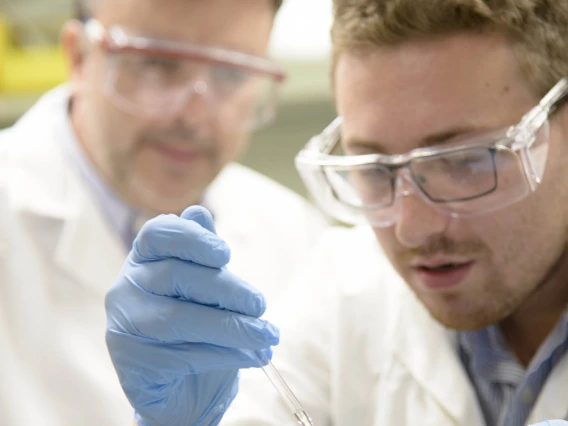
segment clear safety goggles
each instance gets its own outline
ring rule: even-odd
[[[117,107],[130,114],[152,118],[168,118],[176,115],[191,102],[198,99],[215,120],[226,126],[254,129],[264,126],[274,118],[276,113],[278,89],[285,77],[281,69],[271,60],[231,50],[149,38],[135,34],[124,28],[117,26],[106,28],[97,20],[91,19],[85,23],[84,32],[88,42],[101,46],[110,56],[104,84],[104,93]]]
[[[377,227],[389,227],[397,221],[401,202],[396,199],[409,195],[419,196],[428,204],[453,217],[464,217],[491,212],[517,202],[536,190],[543,176],[548,155],[549,135],[549,116],[559,105],[568,93],[568,78],[564,78],[554,86],[538,105],[524,115],[519,123],[510,127],[432,147],[416,149],[401,155],[370,154],[366,155],[332,155],[340,147],[342,118],[338,117],[319,135],[312,138],[296,157],[296,166],[309,191],[325,212],[334,218],[350,224],[367,223]]]

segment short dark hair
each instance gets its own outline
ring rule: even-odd
[[[75,0],[75,17],[83,22],[89,19],[93,14],[93,9],[94,9],[93,5],[96,0]],[[276,13],[279,10],[284,0],[273,0]]]

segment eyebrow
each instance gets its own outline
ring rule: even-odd
[[[489,131],[491,129],[483,127],[465,126],[430,135],[429,135],[422,140],[416,148],[422,148],[445,144],[453,141],[456,137],[477,134],[485,131]],[[346,140],[345,145],[350,149],[358,149],[375,153],[385,154],[389,154],[388,151],[381,142],[354,138]]]

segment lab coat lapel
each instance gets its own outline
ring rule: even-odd
[[[563,358],[557,365],[550,374],[531,414],[529,420],[528,424],[538,423],[545,420],[556,419],[563,419],[568,420],[568,354],[565,354]]]
[[[42,193],[43,185],[38,188],[36,184],[31,182],[20,183],[15,189],[17,195],[15,208],[19,211],[20,221],[29,231],[35,241],[50,252],[45,253],[46,259],[51,259],[54,265],[79,284],[89,288],[99,295],[104,294],[113,281],[125,258],[126,252],[119,240],[106,225],[101,214],[87,195],[87,190],[80,185],[76,176],[72,176],[71,170],[59,168],[51,173],[69,175],[66,180],[65,200],[54,200]],[[44,180],[43,184],[51,185]]]
[[[126,256],[126,251],[119,240],[106,225],[103,217],[89,196],[88,188],[83,185],[78,174],[71,167],[63,152],[61,138],[66,137],[60,130],[61,122],[66,116],[66,103],[59,102],[55,105],[50,104],[51,100],[47,99],[34,107],[16,124],[10,136],[15,142],[31,138],[34,143],[27,143],[28,147],[19,154],[21,158],[15,160],[16,167],[10,172],[13,173],[15,207],[23,214],[25,221],[33,228],[34,239],[46,239],[50,240],[45,246],[54,251],[45,254],[63,271],[75,280],[102,296],[113,282]]]
[[[76,187],[74,191],[73,198],[74,213],[65,221],[57,248],[54,257],[56,264],[83,285],[87,286],[100,295],[104,295],[115,279],[126,256],[126,252],[121,243],[104,222],[102,215],[88,198],[85,193],[86,189]]]
[[[396,338],[391,340],[394,355],[404,366],[417,383],[421,387],[435,399],[441,408],[453,418],[456,424],[469,426],[484,425],[484,420],[473,388],[462,365],[457,351],[455,333],[448,330],[432,319],[427,311],[414,295],[407,290],[401,299],[400,309],[397,314],[396,330],[398,330]]]

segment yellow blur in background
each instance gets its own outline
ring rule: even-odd
[[[66,77],[66,68],[62,51],[59,46],[19,46],[15,40],[12,26],[5,17],[0,16],[0,95],[5,96],[37,94],[48,90],[64,81]]]

